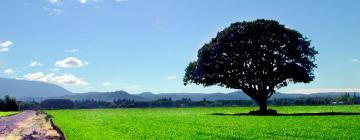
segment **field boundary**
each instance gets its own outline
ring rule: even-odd
[[[273,114],[265,115],[261,115],[245,113],[236,113],[232,114],[228,113],[217,113],[207,114],[210,115],[217,115],[222,116],[220,115],[229,116],[328,116],[345,115],[360,115],[360,112],[319,112],[315,113],[283,113]]]
[[[49,113],[44,112],[47,116],[48,118],[49,116],[49,121],[54,130],[58,132],[57,133],[60,135],[60,139],[58,140],[65,140],[65,135],[64,134],[59,127],[57,127],[53,121],[53,116],[48,114]]]

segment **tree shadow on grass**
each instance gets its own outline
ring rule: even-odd
[[[257,115],[246,113],[237,113],[233,114],[221,113],[213,113],[208,115],[228,116],[328,116],[345,115],[360,115],[360,112],[318,112],[316,113],[292,113],[284,114],[286,113],[281,113],[270,115]]]

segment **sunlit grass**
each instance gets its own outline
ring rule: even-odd
[[[0,112],[0,117],[3,116],[5,116],[17,113],[18,112]]]
[[[160,108],[138,109],[105,109],[83,110],[68,110],[48,111],[54,118],[54,122],[65,134],[66,138],[71,140],[94,139],[251,139],[249,138],[258,139],[356,139],[360,137],[360,115],[313,116],[224,116],[208,115],[214,113],[245,113],[251,110],[255,110],[257,107],[225,107],[223,108]],[[281,113],[330,112],[360,112],[360,106],[295,106],[291,107],[271,107]]]

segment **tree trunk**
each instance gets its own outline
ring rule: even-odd
[[[267,114],[267,103],[266,99],[262,100],[257,101],[259,105],[259,108],[260,114],[265,115]]]

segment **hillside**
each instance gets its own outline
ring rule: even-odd
[[[45,98],[56,97],[72,94],[72,93],[65,89],[59,86],[53,84],[41,82],[11,79],[0,78],[0,97],[7,95],[11,95],[9,96],[15,97],[19,100],[40,100]]]
[[[89,100],[106,101],[111,102],[114,100],[122,99],[131,100],[136,100],[138,101],[145,100],[141,97],[136,95],[130,94],[124,91],[116,91],[114,92],[96,92],[80,93],[68,95],[66,95],[58,98],[60,98],[74,100]]]

